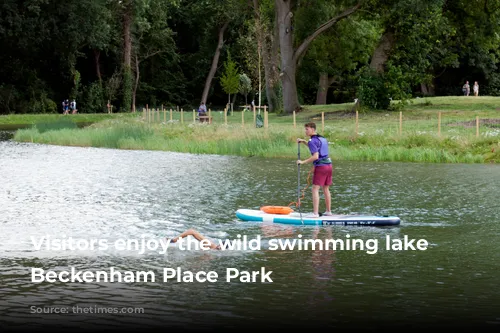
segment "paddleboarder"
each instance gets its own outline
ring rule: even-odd
[[[319,189],[322,188],[324,196],[326,209],[325,213],[321,214],[324,216],[331,216],[331,196],[329,188],[332,183],[332,178],[333,172],[332,161],[329,155],[328,143],[327,139],[316,133],[316,125],[313,121],[304,125],[305,129],[305,134],[311,138],[308,140],[298,138],[297,143],[303,143],[307,145],[312,156],[305,160],[297,159],[297,164],[302,165],[302,164],[313,163],[314,167],[314,171],[312,183],[312,190],[313,212],[305,217],[319,217]]]

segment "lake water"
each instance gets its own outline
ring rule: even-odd
[[[332,198],[334,212],[397,215],[403,220],[398,227],[290,226],[266,226],[256,223],[239,221],[234,214],[238,208],[258,208],[264,205],[286,205],[297,200],[297,167],[292,160],[250,158],[148,151],[134,151],[54,146],[11,142],[4,134],[0,146],[0,318],[0,328],[34,329],[55,326],[73,330],[77,328],[104,329],[110,328],[217,329],[266,328],[277,330],[302,327],[317,328],[419,327],[500,328],[500,279],[498,273],[500,229],[500,167],[496,165],[454,165],[387,163],[336,162]],[[104,240],[109,244],[122,240],[158,240],[174,236],[192,227],[210,238],[233,239],[245,235],[250,239],[261,239],[261,249],[221,251],[184,250],[174,245],[165,252],[109,249],[72,251],[36,246],[45,236],[55,240]],[[155,282],[32,282],[32,271],[64,271],[73,268],[78,271],[149,271],[155,273]],[[376,253],[370,254],[366,250],[269,250],[271,240],[301,239],[343,239],[376,240],[379,245]],[[213,271],[218,273],[218,282],[163,282],[163,267],[193,272]],[[226,268],[242,271],[272,271],[272,281],[241,282],[238,278],[226,283]],[[387,236],[393,239],[425,239],[429,244],[426,250],[387,250],[384,243]],[[311,211],[310,187],[306,189],[302,210]],[[301,188],[306,187],[309,165],[301,168]],[[102,313],[106,309],[144,313]],[[69,313],[43,313],[56,310],[66,309]]]

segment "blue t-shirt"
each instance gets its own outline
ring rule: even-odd
[[[324,137],[317,135],[313,135],[308,142],[308,146],[312,156],[315,152],[318,152],[319,158],[313,162],[314,167],[315,166],[327,165],[332,164],[332,162],[328,155],[329,155],[328,146],[328,141]]]

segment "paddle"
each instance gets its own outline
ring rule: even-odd
[[[300,199],[300,164],[297,164],[298,168],[298,181],[297,198],[297,203],[301,220],[301,221],[303,225],[303,221],[300,206],[301,206]],[[298,160],[300,160],[300,142],[298,142]]]

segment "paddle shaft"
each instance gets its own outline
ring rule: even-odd
[[[297,197],[297,203],[299,211],[300,214],[301,212],[300,205],[301,207],[300,200],[300,164],[296,164],[298,165],[298,180]],[[300,142],[298,142],[298,160],[300,160]]]

